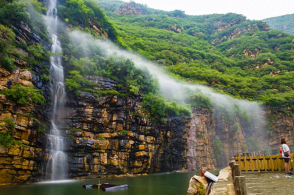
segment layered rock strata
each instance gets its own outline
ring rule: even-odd
[[[254,115],[252,115],[250,122],[245,122],[239,118],[236,118],[229,123],[225,115],[215,109],[212,113],[209,109],[203,108],[192,108],[192,114],[191,127],[189,131],[189,135],[187,140],[188,144],[187,159],[187,166],[188,170],[210,169],[214,169],[217,167],[226,167],[229,161],[232,156],[246,152],[260,150],[268,147],[268,140],[266,132],[263,131],[264,128],[261,120],[254,120]],[[252,146],[251,142],[257,142],[256,145]]]
[[[0,95],[0,117],[1,123],[0,128],[0,132],[4,134],[11,131],[11,137],[15,140],[17,140],[17,144],[10,146],[6,146],[0,145],[0,184],[21,183],[31,181],[36,181],[36,177],[40,177],[41,170],[40,170],[42,158],[42,139],[43,135],[40,131],[41,126],[37,117],[41,120],[44,113],[39,111],[38,107],[32,104],[24,105],[18,104],[7,99],[5,95]],[[18,84],[26,86],[28,85],[32,85],[33,81],[33,77],[30,71],[28,70],[17,68],[12,75],[3,69],[0,71],[8,73],[0,78],[0,84],[1,90],[6,90],[12,86]],[[7,120],[11,121],[13,125],[9,124]]]
[[[69,161],[70,177],[76,177],[87,176],[93,174],[101,176],[136,174],[141,174],[186,169],[187,131],[189,128],[189,118],[176,117],[167,119],[165,124],[155,123],[143,116],[140,97],[122,97],[115,95],[102,96],[97,98],[90,93],[83,92],[76,98],[70,95],[66,103],[64,113],[64,123],[59,126],[67,137],[65,150],[68,154]],[[96,76],[88,76],[89,81],[99,84],[103,90],[117,90],[117,82],[110,79]]]

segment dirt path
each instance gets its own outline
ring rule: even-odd
[[[293,190],[294,182],[294,176],[291,177],[293,178],[285,178],[285,176],[284,172],[266,172],[256,173],[258,172],[250,173],[244,173],[242,172],[241,176],[245,176],[246,180],[246,184],[248,192],[248,195],[289,195],[294,194],[294,188]]]

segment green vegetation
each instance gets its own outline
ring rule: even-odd
[[[41,94],[41,90],[34,89],[33,86],[30,86],[26,87],[22,85],[18,84],[9,89],[0,93],[4,94],[9,100],[11,100],[18,104],[25,104],[23,105],[30,103],[41,104],[45,104],[45,99]]]
[[[42,81],[46,82],[50,82],[51,79],[47,76],[45,75],[41,75],[40,77]]]
[[[188,115],[190,114],[190,110],[173,102],[167,103],[165,99],[154,94],[158,94],[158,83],[150,74],[147,70],[137,68],[131,60],[116,56],[105,56],[104,52],[98,47],[98,43],[91,40],[84,40],[87,47],[77,44],[73,44],[65,34],[62,38],[64,50],[64,66],[68,76],[65,83],[68,90],[77,96],[82,92],[90,92],[96,97],[108,95],[117,95],[122,97],[127,96],[140,95],[144,96],[142,105],[150,112],[150,117],[156,121],[163,121],[163,118],[173,116]],[[87,79],[87,75],[104,76],[116,81],[119,83],[116,90],[105,90],[101,89],[97,90],[97,87],[102,87],[97,84],[91,82]],[[119,93],[117,90],[123,91],[126,94]],[[163,108],[158,108],[163,105]]]
[[[15,46],[13,44],[15,41],[15,35],[13,31],[9,28],[0,24],[0,62],[1,66],[11,72],[13,71],[16,66],[14,63],[14,58],[9,57],[14,53]]]
[[[118,37],[117,31],[113,24],[109,20],[106,16],[103,10],[99,7],[95,1],[91,0],[63,0],[58,8],[58,14],[60,18],[72,25],[82,27],[84,31],[89,32],[93,35],[97,35],[93,29],[92,25],[96,25],[96,28],[100,28],[107,33],[107,37],[114,42],[124,46],[124,44],[119,36]]]
[[[98,139],[101,141],[106,140],[106,138],[101,135],[99,135]]]
[[[199,182],[200,184],[199,195],[205,195],[206,193],[206,189],[204,185],[202,184],[204,183]]]
[[[255,137],[250,137],[249,139],[249,143],[247,144],[251,147],[248,147],[252,150],[250,151],[260,151],[261,147],[260,148],[260,144],[257,138]]]
[[[213,152],[214,150],[215,157],[217,161],[221,161],[221,158],[223,149],[223,145],[219,137],[217,136],[216,136],[213,142]]]
[[[45,64],[43,63],[48,61],[48,53],[43,46],[34,40],[43,41],[49,41],[47,34],[47,29],[43,20],[42,14],[46,12],[46,8],[41,3],[36,0],[11,0],[9,1],[1,1],[0,6],[0,66],[12,73],[16,67],[30,69],[37,65],[42,66],[45,72],[42,74],[47,74],[49,70]],[[7,99],[21,105],[27,105],[32,103],[39,104],[45,104],[45,99],[42,95],[41,90],[34,89],[33,86],[23,86],[19,84],[5,91],[0,92],[5,95]],[[22,143],[13,139],[12,131],[8,131],[5,133],[1,133],[1,143],[7,147],[16,144],[22,145]],[[45,127],[39,124],[40,127],[38,131],[40,133],[45,133]],[[50,80],[46,75],[41,75],[41,79],[46,82]]]
[[[189,100],[188,102],[192,105],[191,106],[195,107],[199,107],[208,108],[211,112],[212,110],[211,99],[207,96],[200,92],[198,93],[197,93],[190,95]]]
[[[230,129],[230,132],[234,134],[236,134],[239,128],[239,125],[238,124],[234,124]]]
[[[123,136],[127,136],[129,132],[128,130],[121,130],[120,132]]]
[[[2,127],[6,127],[6,132],[0,132],[0,145],[5,146],[3,147],[8,148],[13,145],[23,145],[22,142],[19,141],[14,139],[12,134],[15,124],[12,119],[13,118],[6,118],[2,120],[0,120],[1,126]]]
[[[72,128],[70,129],[69,130],[69,131],[76,132],[82,132],[83,130],[79,128]]]
[[[151,120],[158,122],[165,123],[165,118],[169,117],[180,116],[181,116],[185,115],[190,117],[191,113],[190,109],[184,106],[180,105],[173,101],[169,102],[166,101],[164,97],[159,96],[152,93],[148,93],[148,94],[144,96],[143,100],[142,105],[147,111]]]
[[[29,120],[31,118],[36,122],[37,122],[37,123],[39,126],[38,133],[43,134],[45,134],[45,128],[48,127],[47,124],[43,123],[41,123],[38,119],[34,118],[32,118],[32,116],[28,116]]]
[[[138,5],[133,2],[130,4],[140,10],[145,15],[119,15],[112,12],[124,2],[117,0],[110,1],[102,0],[97,3],[90,0],[62,0],[58,8],[58,16],[76,29],[89,33],[98,39],[94,26],[112,41],[124,47],[134,51],[157,63],[177,78],[185,81],[207,85],[219,92],[231,95],[237,98],[259,101],[274,110],[285,113],[294,112],[294,86],[292,81],[294,77],[294,45],[292,41],[294,37],[275,30],[267,31],[267,26],[260,21],[248,21],[244,16],[231,13],[200,16],[190,16],[179,10],[168,12],[151,9],[143,5]],[[190,114],[189,109],[174,102],[168,102],[158,94],[158,84],[148,71],[136,68],[133,62],[127,59],[115,56],[107,56],[94,40],[82,40],[84,44],[78,43],[73,43],[67,34],[61,34],[67,90],[71,93],[78,95],[82,92],[90,92],[96,97],[108,95],[117,95],[121,97],[140,95],[144,97],[142,103],[150,118],[155,121],[164,121],[164,118]],[[46,8],[36,0],[12,0],[0,3],[0,60],[1,66],[12,72],[17,65],[16,61],[24,61],[33,66],[42,64],[43,61],[48,61],[48,52],[39,44],[16,40],[22,34],[11,25],[18,26],[22,20],[28,26],[45,41],[49,40],[46,34],[46,28],[39,14],[46,13]],[[26,104],[32,102],[41,104],[45,102],[40,93],[31,87],[17,85],[5,92],[6,97],[19,104]],[[250,122],[248,113],[236,108],[230,113],[220,106],[216,110],[222,112],[234,133],[234,117],[238,117],[246,122]],[[213,111],[210,98],[200,92],[191,95],[187,103],[194,107],[204,107]],[[88,75],[109,77],[119,83],[116,89],[110,90],[105,89],[87,78]],[[43,67],[41,78],[44,82],[50,82],[48,67]],[[102,6],[106,11],[105,13],[98,5]]]
[[[262,20],[265,21],[268,25],[269,23],[270,28],[273,29],[281,31],[294,35],[294,24],[293,22],[294,18],[294,14],[290,14],[286,15],[275,17],[264,19]]]
[[[38,130],[38,133],[43,134],[45,134],[45,127],[41,126]]]
[[[75,136],[73,135],[68,135],[66,136],[70,139],[75,139]]]
[[[118,29],[118,33],[123,39],[126,44],[135,51],[165,67],[169,71],[178,78],[184,80],[194,83],[198,83],[207,85],[213,88],[218,92],[232,95],[237,98],[259,101],[274,110],[285,113],[294,112],[294,88],[292,80],[294,79],[294,44],[291,43],[294,37],[274,30],[268,31],[268,27],[261,21],[253,21],[247,20],[244,16],[232,13],[226,14],[217,14],[201,16],[191,16],[181,13],[177,10],[173,12],[167,12],[146,8],[146,14],[137,16],[133,15],[120,15],[113,13],[115,6],[123,3],[119,1],[113,1],[109,2],[102,0],[98,2],[106,11],[106,13]],[[205,107],[209,107],[209,102],[201,97],[196,97],[196,102]]]

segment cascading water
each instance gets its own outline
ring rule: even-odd
[[[57,35],[58,22],[56,4],[57,4],[56,0],[49,0],[48,11],[46,17],[47,26],[50,34],[52,38],[52,46],[51,51],[53,54],[50,58],[50,75],[52,79],[51,86],[51,91],[53,103],[53,114],[51,122],[51,127],[50,132],[47,136],[47,153],[51,154],[47,165],[46,174],[49,178],[51,173],[51,180],[58,180],[67,178],[68,172],[68,164],[67,155],[63,152],[64,148],[64,138],[61,133],[58,127],[59,121],[64,103],[65,96],[66,96],[64,84],[64,75],[61,56],[62,50],[60,42]]]

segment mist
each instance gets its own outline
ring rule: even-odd
[[[158,81],[160,89],[160,93],[165,96],[168,101],[176,101],[179,103],[186,103],[188,100],[191,93],[201,93],[209,97],[214,108],[221,108],[226,111],[232,115],[236,115],[235,110],[236,106],[248,113],[250,120],[250,125],[248,128],[251,133],[257,132],[262,137],[267,137],[265,131],[266,125],[264,114],[265,113],[264,109],[262,105],[256,102],[248,101],[234,98],[228,95],[222,94],[216,92],[212,89],[206,86],[197,84],[192,84],[185,82],[179,81],[171,76],[164,70],[155,63],[150,61],[139,55],[125,50],[121,49],[110,41],[94,39],[93,37],[85,33],[78,31],[73,31],[69,33],[70,40],[73,44],[77,44],[83,48],[83,52],[86,58],[88,52],[92,52],[87,49],[87,43],[89,42],[94,43],[103,50],[104,55],[117,57],[129,59],[135,64],[135,66],[141,69],[147,69]],[[263,140],[267,140],[266,138]]]
[[[88,34],[77,31],[73,31],[68,34],[72,43],[80,45],[83,49],[84,56],[87,57],[87,52],[89,52],[87,43],[88,41],[95,42],[102,49],[106,56],[114,56],[121,57],[132,60],[135,65],[136,66],[142,69],[147,69],[153,76],[157,78],[160,86],[160,90],[161,94],[165,96],[169,100],[178,101],[176,102],[182,103],[187,101],[187,91],[196,92],[201,92],[209,97],[214,105],[222,105],[230,109],[232,109],[235,103],[242,108],[247,110],[258,109],[262,112],[263,107],[258,103],[234,98],[228,95],[226,95],[215,92],[210,88],[206,86],[197,84],[191,84],[184,82],[178,81],[173,77],[168,75],[168,73],[156,64],[152,62],[137,54],[133,53],[129,51],[123,50],[111,42],[106,40],[98,40],[94,38]]]

